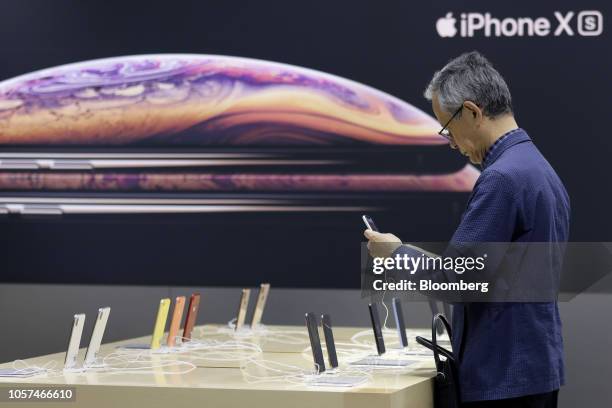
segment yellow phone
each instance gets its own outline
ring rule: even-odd
[[[160,348],[162,339],[164,334],[168,314],[170,305],[171,302],[169,298],[164,298],[160,300],[160,302],[154,328],[150,348],[151,350],[155,350]]]

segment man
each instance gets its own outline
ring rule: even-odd
[[[431,101],[434,114],[443,127],[440,133],[448,139],[452,148],[457,149],[473,163],[482,165],[482,172],[475,185],[460,223],[450,242],[566,242],[569,234],[569,197],[560,179],[523,129],[519,128],[513,115],[510,92],[503,78],[479,52],[471,52],[459,56],[434,75],[424,95]],[[556,301],[535,303],[456,303],[453,308],[453,350],[459,362],[459,386],[462,403],[467,407],[556,407],[558,390],[564,382],[563,349],[560,318]],[[392,256],[403,252],[415,256],[415,247],[402,246],[400,239],[393,235],[366,230],[364,234],[370,242],[370,252],[385,248],[393,253],[372,253],[372,256]],[[381,246],[371,243],[388,243]]]

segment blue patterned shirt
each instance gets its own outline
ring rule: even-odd
[[[495,400],[548,392],[558,389],[565,381],[561,322],[557,302],[525,303],[458,303],[453,306],[452,327],[452,346],[459,363],[459,387],[462,401]],[[569,234],[570,207],[569,198],[563,183],[524,130],[519,128],[506,133],[489,148],[483,162],[483,170],[476,183],[451,242],[567,242]],[[404,245],[395,252],[414,257],[421,255],[416,250]]]

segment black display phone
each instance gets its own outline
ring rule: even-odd
[[[306,313],[305,318],[311,346],[315,367],[318,373],[321,373],[325,371],[325,365],[322,350],[320,339],[318,331],[318,325],[316,319],[315,313]]]
[[[367,215],[362,215],[362,219],[367,228],[373,231],[379,232],[379,230],[377,226],[371,217]]]
[[[335,343],[333,335],[331,319],[328,314],[323,314],[321,317],[321,323],[324,335],[328,358],[329,363],[332,368],[337,368],[338,366],[337,351],[336,353]]]
[[[373,330],[377,349],[378,355],[383,355],[386,351],[382,331],[379,318],[378,309],[376,304],[369,304],[369,309],[371,320]]]
[[[408,341],[406,333],[406,329],[403,314],[403,312],[400,300],[397,298],[392,298],[392,305],[397,329],[399,338],[400,344],[402,348],[408,347]]]

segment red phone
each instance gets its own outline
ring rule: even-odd
[[[191,340],[191,335],[194,325],[195,325],[200,303],[200,293],[195,293],[191,295],[187,312],[183,334],[183,341],[187,341]]]

